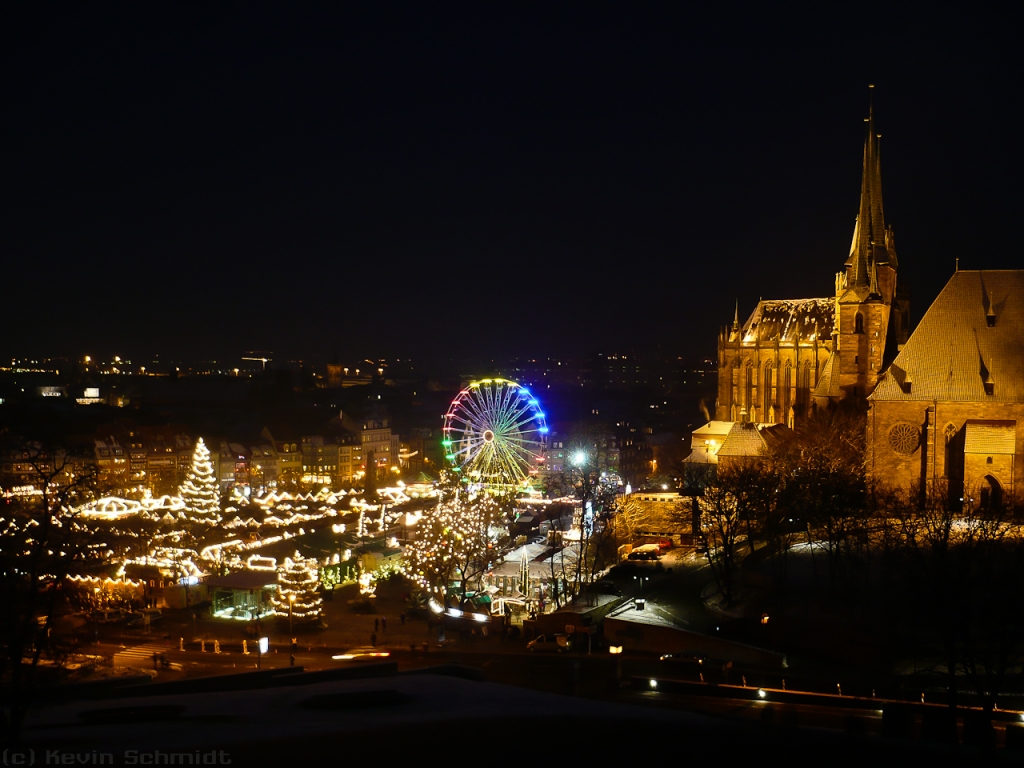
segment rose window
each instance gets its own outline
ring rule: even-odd
[[[902,422],[894,425],[890,430],[888,434],[888,438],[889,444],[893,451],[900,454],[909,455],[915,452],[919,445],[920,439],[919,429],[915,426],[908,423]]]

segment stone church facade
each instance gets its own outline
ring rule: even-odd
[[[903,489],[916,488],[922,495],[934,490],[947,495],[954,506],[962,499],[984,507],[999,504],[1018,491],[1018,480],[1024,472],[1024,271],[957,271],[939,294],[870,396],[867,426],[867,471],[872,478]]]
[[[957,271],[910,335],[909,299],[897,284],[898,264],[892,230],[884,224],[878,142],[873,116],[869,116],[864,151],[860,206],[848,259],[836,277],[831,297],[760,301],[742,325],[738,305],[732,324],[721,330],[718,341],[718,387],[715,416],[721,437],[730,433],[736,422],[753,422],[759,426],[783,424],[791,427],[813,409],[849,398],[867,402],[866,467],[869,478],[893,487],[916,490],[922,503],[928,493],[941,493],[952,505],[998,506],[1024,493],[1024,458],[1024,270]],[[716,441],[707,439],[704,452],[706,462]]]
[[[875,130],[873,112],[869,114],[864,150],[860,205],[849,256],[835,280],[833,295],[825,298],[762,300],[741,326],[738,305],[732,325],[722,329],[718,342],[718,388],[715,417],[719,421],[793,425],[813,408],[850,397],[864,398],[874,389],[887,361],[909,334],[909,305],[907,297],[897,289],[897,260],[892,229],[885,226],[882,200],[878,134]]]

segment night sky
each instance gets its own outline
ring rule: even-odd
[[[828,296],[849,249],[857,203],[869,83],[874,83],[886,211],[917,318],[955,268],[1020,268],[1022,50],[1014,18],[978,15],[977,6],[931,6],[896,16],[864,4],[814,6],[811,15],[735,5],[698,13],[680,3],[396,4],[374,2],[292,10],[248,3],[175,6],[8,4],[3,17],[2,218],[3,355],[232,356],[257,348],[283,357],[560,355],[598,351],[656,349],[689,356],[714,353],[718,327],[731,320],[736,297],[745,316],[758,298]]]

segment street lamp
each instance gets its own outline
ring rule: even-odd
[[[293,635],[292,630],[293,625],[292,623],[293,607],[295,599],[295,594],[289,594],[289,635],[291,639],[291,651],[289,661],[290,666],[294,667],[295,663],[295,652],[297,645],[296,637]]]
[[[257,668],[260,669],[261,665],[262,655],[268,653],[269,647],[269,637],[260,637],[258,641],[258,651]]]
[[[576,450],[570,458],[570,462],[575,470],[573,474],[577,476],[579,483],[579,492],[581,504],[584,508],[584,512],[591,495],[591,480],[589,472],[589,457],[585,451],[581,450]]]
[[[621,685],[622,671],[621,655],[623,648],[620,644],[617,646],[609,646],[609,653],[615,655],[616,665],[616,680],[617,684]]]

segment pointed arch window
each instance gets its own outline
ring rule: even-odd
[[[763,412],[765,420],[767,420],[773,405],[772,389],[773,381],[773,371],[770,363],[765,363],[763,378],[764,376],[763,396],[762,400],[763,404]]]
[[[788,416],[792,403],[791,399],[792,383],[792,366],[786,365],[784,369],[781,385],[782,385],[782,415],[788,420]]]
[[[854,332],[858,334],[864,334],[864,323],[863,316],[859,311],[855,316],[855,328]]]
[[[754,379],[753,366],[748,363],[745,367],[744,398],[744,406],[748,414],[752,419],[754,406],[753,399],[753,387]]]
[[[944,455],[945,463],[945,477],[952,478],[958,475],[958,446],[957,442],[958,430],[955,424],[949,421],[944,428],[943,432],[945,447]]]

